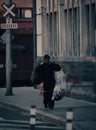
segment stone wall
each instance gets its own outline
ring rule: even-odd
[[[71,62],[67,61],[69,62],[59,62],[63,69],[66,74],[66,78],[68,78],[69,73],[71,75],[69,79],[67,81],[67,96],[75,97],[77,100],[77,98],[81,100],[81,99],[90,101],[95,102],[96,102],[96,63],[94,62]],[[78,76],[81,79],[79,80],[78,81]]]
[[[65,61],[61,61],[63,62],[59,62],[59,63],[62,67],[64,70],[66,74],[66,76],[69,74],[73,76],[74,77],[75,76],[76,78],[76,76],[80,77],[81,81],[94,81],[95,70],[96,64],[91,62],[79,62]]]

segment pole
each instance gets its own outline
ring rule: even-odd
[[[34,104],[32,107],[31,105],[30,112],[30,130],[35,130],[36,118],[35,120],[36,116],[36,106]]]
[[[12,73],[12,64],[11,51],[11,40],[12,42],[11,37],[11,31],[12,30],[8,29],[6,31],[7,36],[6,37],[6,94],[4,95],[13,95],[12,90],[12,82],[11,84],[12,77],[11,79]],[[11,5],[11,0],[6,0],[6,5],[9,6]],[[6,22],[8,18],[9,19],[10,19],[10,15],[9,15],[7,16],[6,17]]]
[[[33,70],[36,66],[37,56],[37,46],[36,33],[36,0],[33,0]]]
[[[72,125],[73,121],[73,109],[72,108],[68,108],[67,110],[66,117],[66,130],[72,130],[72,129],[73,123]]]
[[[37,42],[36,37],[37,39],[36,34],[36,0],[33,0],[33,68],[34,70],[37,64]],[[37,87],[35,84],[34,86],[35,90]]]

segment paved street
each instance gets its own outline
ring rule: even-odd
[[[17,129],[15,130],[20,129],[20,130],[23,129],[30,129],[30,124],[29,119],[30,121],[30,115],[29,111],[27,111],[18,107],[14,107],[16,106],[5,104],[7,103],[0,102],[0,130],[4,129],[5,130],[13,129],[13,130]],[[57,125],[53,122],[51,122],[43,117],[39,116],[36,116],[36,122],[35,129],[38,130],[36,129],[41,130],[62,130],[63,128],[64,127],[60,127],[59,125]]]
[[[16,107],[11,105],[5,104],[7,103],[0,102],[0,117],[5,120],[29,120],[29,114],[25,112],[27,111],[23,111],[25,110],[18,108],[20,107]]]
[[[35,89],[31,87],[16,87],[18,88],[13,88],[13,91],[14,95],[12,96],[5,96],[5,88],[1,88],[0,91],[0,102],[6,103],[9,104],[8,108],[10,111],[10,105],[14,106],[16,106],[11,109],[18,107],[20,107],[19,108],[15,114],[22,113],[19,116],[20,118],[25,120],[28,119],[28,114],[27,116],[24,112],[25,109],[25,111],[29,112],[30,110],[31,105],[36,105],[37,113],[37,115],[41,116],[45,118],[45,117],[49,120],[56,122],[57,122],[62,125],[61,126],[66,124],[66,113],[68,108],[73,108],[73,126],[78,130],[78,129],[91,130],[92,127],[92,130],[96,130],[96,104],[80,100],[73,99],[66,97],[65,97],[61,100],[55,103],[55,108],[52,110],[45,110],[42,103],[43,97],[41,96],[39,96],[39,92],[38,89]],[[8,118],[6,114],[5,113],[5,117]],[[3,105],[1,104],[1,106],[5,106]],[[21,113],[22,108],[23,110]],[[24,116],[23,118],[21,117]]]

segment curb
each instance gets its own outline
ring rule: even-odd
[[[37,110],[37,114],[46,118],[51,121],[53,121],[60,125],[65,126],[66,120],[63,118],[56,116],[53,115],[46,112],[40,111],[42,110]]]

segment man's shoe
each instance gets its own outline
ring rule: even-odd
[[[47,106],[52,110],[53,109],[55,105],[54,101],[51,101],[49,105]]]
[[[47,104],[44,104],[44,108],[48,108]]]

